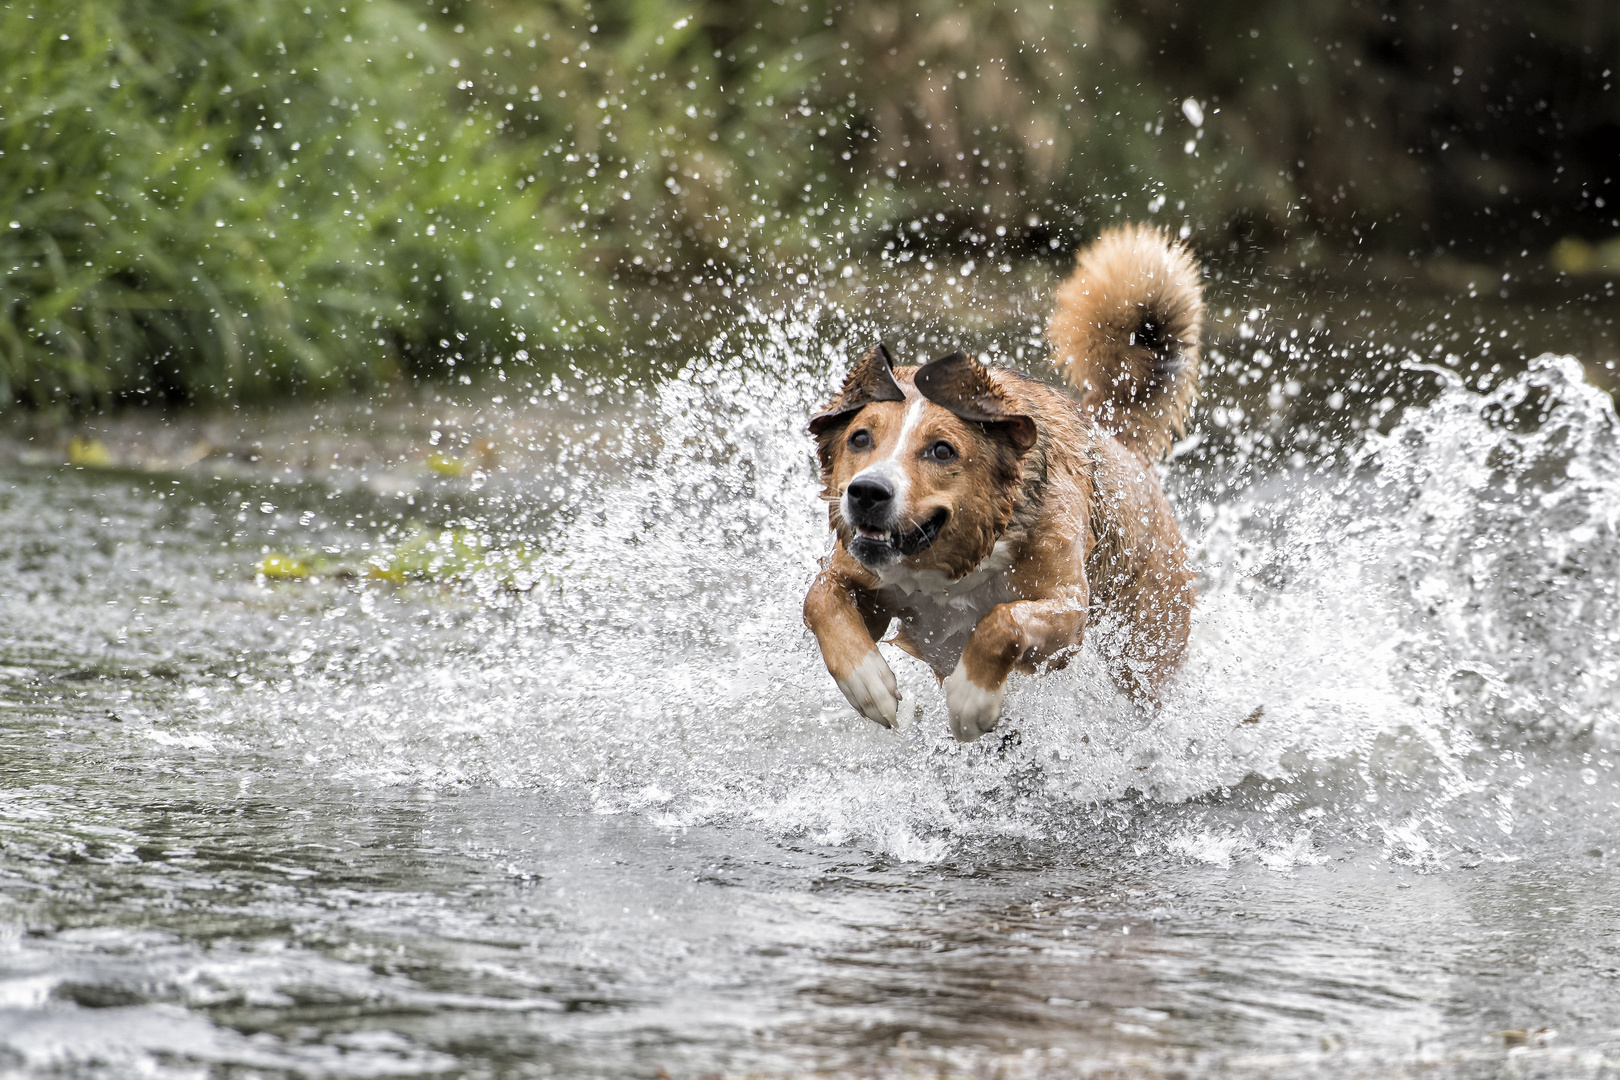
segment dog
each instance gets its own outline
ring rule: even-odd
[[[1144,708],[1153,707],[1185,655],[1195,594],[1188,554],[1153,465],[1182,433],[1197,394],[1203,304],[1200,268],[1188,249],[1157,228],[1131,225],[1110,229],[1079,254],[1074,272],[1058,290],[1048,332],[1054,364],[1077,396],[957,352],[915,367],[897,367],[881,342],[854,363],[836,397],[809,421],[835,545],[805,598],[803,616],[839,689],[858,713],[888,728],[899,726],[898,684],[875,644],[897,622],[892,644],[928,664],[944,685],[952,732],[966,743],[996,727],[1009,674],[1061,667],[1077,651],[1089,621],[1107,630],[1102,652],[1117,689]]]

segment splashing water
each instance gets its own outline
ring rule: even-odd
[[[213,1067],[282,1075],[415,1075],[454,1070],[591,1076],[855,1070],[863,1075],[1063,1075],[1082,1058],[1130,1075],[1209,1074],[1462,1075],[1511,1044],[1557,1071],[1580,1075],[1614,1011],[1610,858],[1620,621],[1620,453],[1614,409],[1572,360],[1545,356],[1497,384],[1472,388],[1441,368],[1430,400],[1336,444],[1318,468],[1191,454],[1164,467],[1203,576],[1190,657],[1161,711],[1145,717],[1116,696],[1091,643],[1065,671],[1013,681],[1001,729],[968,747],[950,739],[940,689],[922,665],[891,651],[910,726],[885,732],[848,709],[798,618],[803,593],[830,544],[804,423],[870,336],[809,305],[780,317],[756,310],[671,379],[618,397],[558,386],[531,424],[528,473],[471,473],[431,510],[466,552],[526,549],[518,585],[477,561],[460,585],[250,580],[253,545],[296,536],[341,560],[371,557],[403,494],[349,489],[336,479],[182,481],[90,470],[0,476],[1,573],[0,620],[16,629],[0,672],[0,871],[0,1062],[33,1076],[193,1075]]]
[[[940,690],[923,666],[890,650],[913,726],[894,734],[858,719],[840,698],[797,614],[804,590],[829,542],[802,420],[828,392],[851,350],[813,310],[784,319],[753,318],[660,388],[640,421],[623,473],[603,469],[548,528],[540,585],[521,599],[486,587],[467,611],[437,626],[396,624],[380,604],[365,618],[327,622],[303,650],[329,659],[284,685],[242,697],[198,724],[296,746],[308,768],[359,781],[433,786],[487,784],[527,788],[565,805],[642,814],[665,826],[751,820],[771,834],[862,846],[907,860],[940,860],[964,843],[1001,839],[1060,840],[1092,831],[1101,806],[1133,794],[1169,804],[1193,800],[1255,777],[1284,783],[1329,775],[1329,790],[1359,814],[1394,785],[1422,789],[1409,811],[1430,819],[1447,800],[1480,792],[1493,767],[1477,764],[1482,746],[1533,738],[1609,737],[1616,720],[1620,491],[1613,407],[1569,359],[1545,357],[1484,393],[1439,368],[1440,396],[1352,448],[1344,470],[1263,475],[1221,505],[1194,539],[1203,589],[1187,667],[1158,715],[1143,719],[1112,692],[1090,645],[1065,672],[1014,680],[1001,730],[972,747],[949,740]],[[1238,846],[1276,862],[1319,858],[1308,813]],[[1191,824],[1160,838],[1170,850],[1229,859],[1233,840],[1199,841]],[[1431,842],[1415,834],[1389,847],[1410,853]],[[1396,815],[1378,829],[1416,828]]]

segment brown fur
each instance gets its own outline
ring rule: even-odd
[[[1153,460],[1161,457],[1173,439],[1184,433],[1185,419],[1197,396],[1203,309],[1199,270],[1190,252],[1157,227],[1126,225],[1108,231],[1078,255],[1075,273],[1057,290],[1057,305],[1048,328],[1055,364],[1080,395],[1082,407],[1095,416],[1101,427]]]
[[[942,408],[928,408],[913,438],[924,443],[943,438],[954,443],[963,453],[954,465],[919,472],[915,479],[912,520],[925,518],[929,512],[943,507],[951,512],[951,520],[941,538],[912,562],[919,569],[933,570],[952,580],[962,577],[983,561],[1010,524],[1017,506],[1023,467],[1013,441],[985,425],[966,422]],[[851,540],[850,527],[841,514],[837,498],[863,463],[855,455],[840,452],[851,426],[848,420],[818,436],[818,450],[822,463],[823,498],[829,502],[829,520],[843,547],[847,549]],[[890,445],[901,429],[908,405],[919,396],[913,383],[918,367],[897,368],[895,376],[907,395],[907,401],[871,403],[859,412],[861,426],[870,430],[878,447]]]
[[[1079,644],[1089,615],[1103,615],[1116,633],[1104,656],[1121,691],[1151,704],[1185,653],[1193,595],[1185,548],[1151,463],[1181,430],[1196,389],[1199,298],[1196,268],[1187,252],[1151,228],[1108,233],[1080,257],[1076,274],[1060,291],[1052,323],[1057,363],[1082,395],[1080,403],[1034,380],[954,354],[920,367],[892,368],[886,349],[873,349],[856,364],[837,399],[811,422],[836,549],[805,600],[805,617],[838,684],[858,710],[881,723],[894,723],[899,695],[873,642],[898,620],[894,644],[927,662],[944,682],[957,737],[970,740],[994,726],[1009,672],[1062,664]],[[894,490],[875,510],[858,508],[849,487],[859,477],[869,493],[874,477]],[[906,555],[906,543],[936,524],[931,545]],[[859,513],[890,518],[848,521],[846,502]]]

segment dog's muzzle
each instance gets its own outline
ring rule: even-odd
[[[868,477],[856,478],[848,487],[845,494],[845,511],[852,534],[850,553],[867,566],[881,566],[903,557],[913,556],[925,550],[935,541],[948,518],[948,511],[940,508],[921,522],[906,523],[896,520],[894,487],[882,476]]]

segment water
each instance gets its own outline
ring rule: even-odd
[[[1567,357],[1482,367],[1299,344],[1284,325],[1220,345],[1200,431],[1166,473],[1204,575],[1190,662],[1159,716],[1144,721],[1117,698],[1091,655],[1055,676],[1015,681],[999,732],[968,747],[949,739],[940,690],[919,663],[893,657],[913,725],[891,734],[849,712],[798,621],[799,599],[827,542],[801,422],[872,328],[803,299],[759,308],[654,378],[511,382],[247,416],[132,417],[93,424],[115,467],[70,469],[44,440],[10,442],[0,480],[0,755],[0,1074],[24,1076],[488,1076],[909,1075],[1599,1076],[1620,1070],[1615,819],[1620,617],[1620,434],[1609,398]],[[1363,390],[1315,374],[1362,367]],[[276,558],[301,562],[302,580],[274,577]]]

